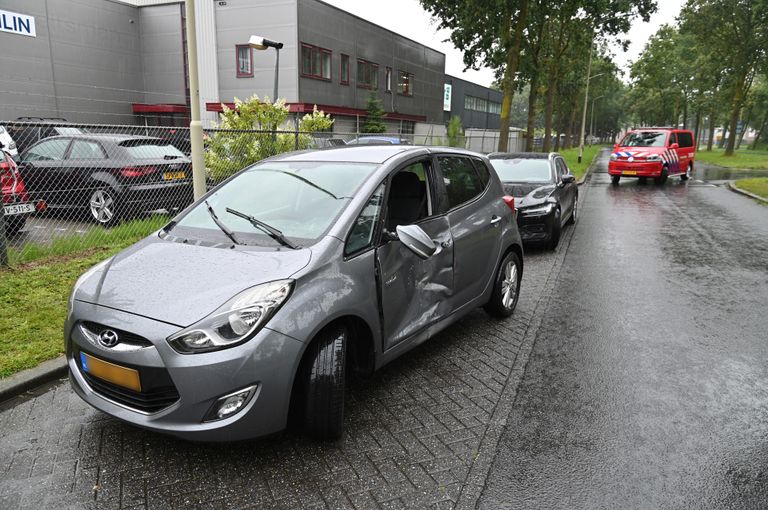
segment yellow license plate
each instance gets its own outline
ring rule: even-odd
[[[176,180],[183,179],[187,176],[186,175],[184,171],[181,171],[177,172],[164,172],[163,175],[163,180]]]
[[[621,174],[626,175],[637,175],[637,171],[625,171],[627,170],[621,172],[623,173]]]
[[[80,354],[81,366],[84,372],[92,376],[114,384],[137,392],[141,392],[141,384],[139,374],[137,370],[120,366],[97,358],[82,352]]]

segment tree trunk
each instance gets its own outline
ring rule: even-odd
[[[712,151],[713,145],[713,141],[715,129],[715,115],[714,109],[710,112],[709,123],[709,134],[707,142],[707,146],[706,151]]]
[[[577,110],[578,110],[577,106],[573,105],[571,109],[571,113],[568,131],[568,148],[572,148],[576,146],[575,139],[575,134],[577,131],[576,120]]]
[[[747,130],[749,125],[751,121],[752,112],[752,108],[749,107],[743,123],[742,130],[737,144],[736,149],[740,148]]]
[[[503,95],[501,116],[500,134],[498,147],[498,151],[503,152],[508,152],[509,127],[512,99],[514,92],[514,81],[520,59],[520,50],[522,39],[523,30],[526,25],[528,9],[528,0],[522,0],[520,7],[520,11],[515,26],[512,47],[508,49],[507,58],[504,72],[503,83]],[[510,16],[510,30],[512,21]]]
[[[538,92],[538,73],[535,72],[532,77],[530,83],[530,89],[528,105],[527,130],[526,147],[526,151],[530,152],[534,151],[535,124],[536,112],[536,107]]]
[[[555,120],[554,124],[555,130],[554,130],[557,134],[554,144],[553,151],[558,152],[561,146],[561,135],[563,132],[563,123],[564,125],[563,119],[562,112],[558,111],[554,114]]]
[[[729,156],[734,154],[735,147],[737,126],[742,106],[744,93],[744,86],[746,79],[746,75],[745,74],[738,77],[735,87],[731,108],[729,128],[729,134],[724,155]]]
[[[687,129],[688,106],[688,104],[687,99],[683,99],[683,124],[682,129]]]
[[[752,150],[756,149],[759,141],[768,121],[768,111],[766,111],[762,121],[754,139],[750,147]]]
[[[554,98],[556,86],[556,81],[555,77],[550,75],[549,82],[547,86],[547,91],[545,107],[545,131],[542,152],[550,152],[551,143],[550,142],[552,132],[553,114]]]
[[[698,150],[699,143],[699,139],[701,123],[701,109],[697,107],[695,120],[694,143],[695,149]]]

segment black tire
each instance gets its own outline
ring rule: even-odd
[[[5,231],[6,235],[10,237],[18,235],[19,233],[24,227],[26,223],[26,218],[23,216],[16,216],[18,217],[5,218]]]
[[[86,206],[89,219],[93,222],[108,228],[119,223],[120,219],[120,213],[117,195],[111,188],[101,187],[103,188],[96,188],[87,195],[88,199]]]
[[[692,168],[692,164],[689,164],[684,174],[681,174],[681,181],[687,181],[691,178],[693,169]]]
[[[620,176],[618,175],[612,175],[611,177],[611,181],[613,185],[618,185],[620,181]]]
[[[574,201],[570,217],[569,218],[567,223],[568,225],[572,225],[576,223],[578,214],[578,194],[576,194],[574,198]]]
[[[554,250],[558,246],[561,235],[562,226],[561,223],[561,211],[558,206],[555,210],[553,220],[552,229],[550,233],[550,237],[547,243],[547,249]]]
[[[639,184],[643,185],[647,183],[647,177],[639,177],[638,180],[638,184]]]
[[[318,440],[336,440],[341,437],[343,429],[346,352],[348,333],[344,326],[336,326],[323,331],[313,341],[306,355],[306,362],[303,378],[303,428],[306,434]]]
[[[519,298],[520,285],[522,273],[521,270],[521,261],[517,254],[509,251],[503,259],[496,273],[493,290],[490,300],[483,308],[493,317],[504,318],[511,316],[515,309]],[[510,287],[509,282],[510,280],[514,281],[514,285]],[[506,294],[511,291],[513,294]]]
[[[661,175],[658,177],[654,177],[654,183],[657,185],[662,185],[667,181],[669,172],[667,167],[665,165],[662,170]]]

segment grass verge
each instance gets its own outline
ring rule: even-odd
[[[742,149],[737,151],[731,156],[724,156],[724,149],[715,149],[708,151],[699,149],[694,156],[696,161],[730,168],[749,169],[768,169],[768,150],[752,150]]]
[[[571,172],[576,178],[578,180],[583,176],[595,157],[604,146],[600,145],[593,145],[591,146],[586,146],[585,145],[581,163],[578,162],[578,147],[559,151],[565,160]]]
[[[736,187],[754,194],[768,200],[768,178],[752,178],[739,180],[734,183]]]
[[[128,223],[107,231],[101,231],[99,235],[88,233],[82,240],[65,238],[50,246],[37,246],[33,252],[24,251],[26,263],[0,270],[0,307],[3,311],[0,315],[0,378],[7,377],[24,369],[31,368],[43,361],[54,358],[63,353],[63,324],[67,313],[69,293],[77,278],[90,267],[114,254],[144,237],[164,224],[168,220],[159,216]]]

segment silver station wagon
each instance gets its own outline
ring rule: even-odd
[[[284,430],[291,416],[309,435],[321,439],[336,439],[342,434],[345,386],[354,375],[368,375],[482,305],[492,316],[509,317],[517,304],[523,267],[523,253],[514,215],[514,200],[503,195],[501,183],[485,157],[463,150],[401,146],[366,146],[293,153],[266,160],[240,171],[182,212],[163,229],[89,270],[77,281],[71,297],[64,338],[73,391],[95,408],[137,426],[198,441],[230,441],[256,437]]]

